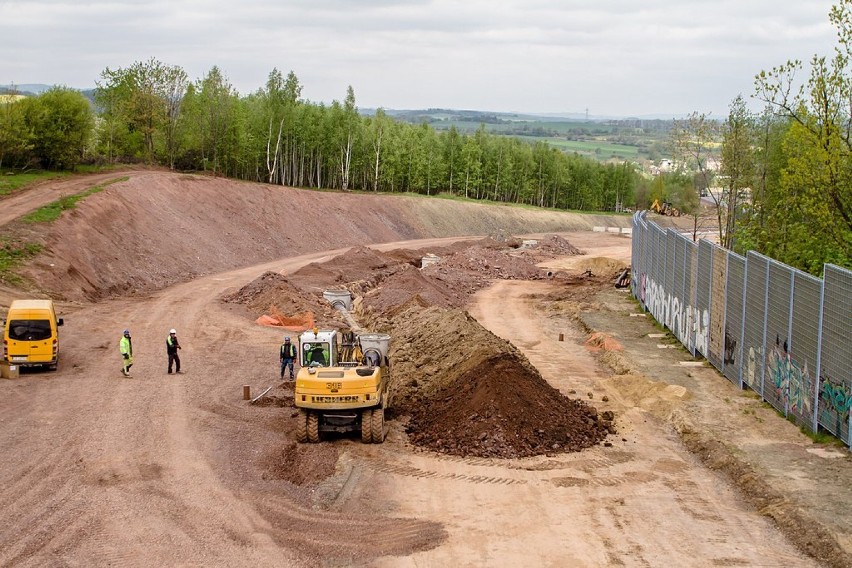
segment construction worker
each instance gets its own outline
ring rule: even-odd
[[[322,366],[326,366],[327,362],[325,354],[323,347],[321,343],[317,343],[310,346],[308,350],[309,355],[307,358],[311,366],[317,365]]]
[[[280,378],[285,379],[285,372],[289,367],[289,379],[294,381],[294,363],[297,353],[296,347],[291,343],[291,339],[288,335],[284,337],[284,342],[280,347]]]
[[[125,377],[130,377],[130,369],[133,365],[132,346],[132,341],[129,329],[125,329],[119,343],[120,352],[122,356],[123,360],[122,372]]]
[[[181,347],[177,338],[175,329],[170,329],[169,334],[166,340],[166,346],[168,358],[168,374],[172,374],[173,363],[175,365],[175,373],[182,374],[181,367],[181,363],[178,351]]]

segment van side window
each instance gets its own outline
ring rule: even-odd
[[[50,339],[52,336],[51,328],[49,320],[11,320],[9,323],[9,339],[19,341],[38,341]]]

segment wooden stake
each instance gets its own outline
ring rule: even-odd
[[[248,385],[244,385],[243,388],[243,400],[249,400],[251,399],[250,392],[250,386]]]
[[[559,335],[559,340],[560,342],[564,341],[564,335],[565,334],[561,333]]]

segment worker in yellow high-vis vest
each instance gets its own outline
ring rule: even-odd
[[[125,377],[130,377],[130,369],[133,365],[132,344],[131,336],[129,330],[125,329],[119,343],[120,354],[121,354],[123,361],[122,372]]]

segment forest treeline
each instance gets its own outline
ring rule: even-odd
[[[824,262],[852,268],[852,96],[852,0],[839,0],[828,16],[839,38],[833,56],[813,56],[806,81],[795,76],[804,66],[797,59],[756,75],[754,97],[766,105],[760,113],[751,112],[740,94],[733,99],[728,117],[718,120],[697,112],[673,125],[670,143],[675,170],[653,176],[644,175],[634,163],[604,164],[536,142],[490,133],[482,124],[477,131],[462,133],[453,128],[439,132],[426,123],[412,124],[391,118],[380,109],[368,117],[359,113],[351,86],[342,100],[327,104],[305,101],[297,75],[272,69],[263,88],[241,96],[216,66],[200,79],[191,82],[183,69],[152,59],[101,73],[92,105],[80,92],[58,86],[34,98],[0,97],[0,168],[73,169],[78,163],[146,162],[184,171],[207,171],[230,177],[296,187],[463,196],[467,198],[570,210],[605,211],[647,207],[655,200],[672,203],[678,209],[694,216],[697,235],[700,194],[712,199],[721,244],[742,254],[751,249],[820,276]]]
[[[72,168],[83,161],[142,161],[184,171],[208,171],[229,177],[297,187],[455,195],[469,198],[576,210],[613,210],[618,206],[630,206],[639,177],[632,164],[603,164],[538,143],[488,133],[484,126],[472,134],[463,134],[454,129],[440,133],[427,124],[413,125],[388,117],[380,108],[372,117],[359,114],[351,86],[344,99],[327,105],[302,99],[302,86],[295,74],[272,69],[263,88],[241,97],[216,66],[198,81],[190,82],[184,70],[153,59],[120,69],[104,69],[96,89],[94,110],[88,111],[85,99],[77,91],[56,87],[39,96],[3,106],[0,122],[0,166],[35,164],[48,168]]]

